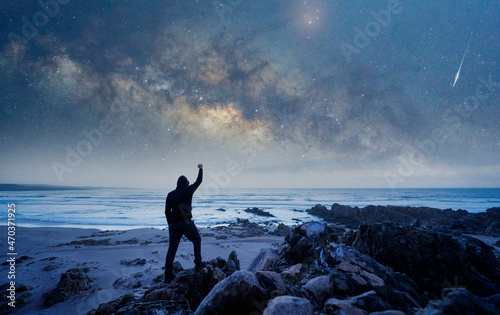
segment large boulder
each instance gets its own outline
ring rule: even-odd
[[[271,248],[266,248],[268,249],[262,249],[258,255],[252,262],[248,269],[248,271],[254,272],[268,270],[272,270],[275,263],[279,260],[279,256],[275,250]]]
[[[318,304],[321,304],[327,299],[333,295],[333,285],[331,277],[328,275],[324,275],[308,280],[305,285],[302,286],[303,289],[308,292],[312,299],[316,300]]]
[[[369,255],[382,264],[390,267],[397,271],[407,274],[416,281],[420,293],[429,292],[435,296],[439,295],[442,289],[451,286],[465,286],[473,293],[479,296],[488,296],[500,292],[500,278],[498,270],[498,261],[493,252],[491,247],[476,239],[464,236],[454,236],[412,226],[400,226],[390,223],[369,225],[361,225],[355,236],[352,246],[361,252]]]
[[[291,246],[291,250],[286,252],[289,259],[296,263],[305,263],[312,256],[314,256],[314,249],[320,241],[325,241],[332,230],[323,224],[316,222],[310,222],[301,225],[290,231],[285,238],[285,241]]]
[[[92,280],[81,270],[77,268],[73,268],[68,270],[60,276],[60,280],[55,289],[52,290],[46,294],[44,301],[44,305],[48,307],[58,303],[63,302],[67,300],[71,297],[77,294],[80,294],[84,291],[90,289]]]
[[[249,314],[256,311],[263,311],[258,308],[262,305],[262,302],[267,300],[269,296],[268,292],[261,286],[255,274],[248,271],[237,271],[227,278],[218,283],[203,300],[197,309],[194,314],[198,315],[219,314]]]
[[[311,304],[307,299],[291,296],[280,296],[271,300],[266,308],[263,313],[263,315],[292,315],[290,314],[299,315],[308,315],[313,314],[313,308]]]
[[[311,240],[317,242],[321,240],[327,236],[331,233],[331,229],[328,228],[328,227],[321,223],[317,222],[310,222],[300,225],[296,231],[297,232],[301,235],[306,237]]]

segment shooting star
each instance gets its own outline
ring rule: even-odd
[[[461,62],[453,84],[453,88],[455,86],[459,77],[461,69],[463,63],[468,50],[472,35],[473,32],[471,31],[470,37],[465,51]]]

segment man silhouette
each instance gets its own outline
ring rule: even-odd
[[[169,228],[169,248],[166,256],[165,269],[165,283],[170,282],[175,276],[173,273],[173,263],[179,243],[184,234],[193,244],[195,260],[194,261],[196,270],[202,269],[205,265],[201,258],[201,238],[192,218],[192,198],[194,193],[202,182],[203,176],[203,164],[198,165],[199,171],[196,181],[191,186],[185,176],[179,176],[177,183],[177,187],[167,195],[165,209],[165,213]]]

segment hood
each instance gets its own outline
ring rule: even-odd
[[[183,175],[179,177],[177,183],[177,189],[179,188],[183,188],[189,186],[189,182],[187,178]]]

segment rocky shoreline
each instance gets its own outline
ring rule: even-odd
[[[233,251],[227,261],[219,257],[209,262],[206,268],[197,273],[192,269],[179,272],[178,277],[170,284],[156,284],[100,306],[87,314],[133,314],[140,313],[153,314],[157,311],[168,310],[170,314],[390,314],[457,314],[464,312],[471,314],[497,314],[500,307],[500,277],[498,259],[489,246],[474,238],[463,236],[455,236],[414,226],[389,223],[363,225],[356,231],[348,231],[337,226],[330,226],[317,222],[309,222],[292,229],[285,238],[285,242],[277,249],[263,249],[246,271],[238,270],[237,254]],[[161,283],[161,276],[156,280]]]
[[[361,224],[370,224],[386,222],[391,222],[399,224],[409,224],[431,228],[439,232],[450,233],[476,234],[495,237],[500,237],[500,207],[487,209],[486,212],[474,213],[470,213],[465,210],[440,209],[427,207],[378,206],[370,205],[362,208],[343,205],[336,203],[329,209],[319,204],[312,208],[307,210],[308,213],[319,217],[328,222],[345,225],[350,228],[356,228]]]
[[[330,210],[320,205],[306,211],[324,218],[324,222],[309,222],[293,227],[271,223],[262,226],[243,219],[227,226],[219,226],[201,232],[204,238],[212,238],[217,242],[261,238],[272,235],[282,240],[279,246],[262,248],[250,262],[240,256],[249,244],[232,248],[227,260],[218,255],[207,261],[207,266],[199,271],[184,267],[176,261],[176,278],[168,284],[164,284],[161,268],[150,266],[153,262],[143,258],[123,259],[118,263],[127,268],[143,268],[143,271],[119,279],[113,285],[127,288],[121,296],[98,305],[86,313],[90,315],[107,314],[374,314],[500,314],[500,259],[498,247],[488,245],[479,239],[463,234],[470,233],[486,235],[497,242],[495,226],[499,223],[500,208],[490,209],[482,214],[426,208],[368,206],[364,208],[351,207],[334,204]],[[96,289],[91,274],[83,268],[71,268],[63,273],[57,286],[44,294],[45,310]],[[65,242],[54,247],[91,246],[109,248],[113,245],[151,247],[156,243],[135,237],[130,240],[108,240],[109,236],[122,236],[120,232],[112,233],[100,232],[91,235],[94,239]],[[145,281],[144,274],[150,274],[150,280]]]

